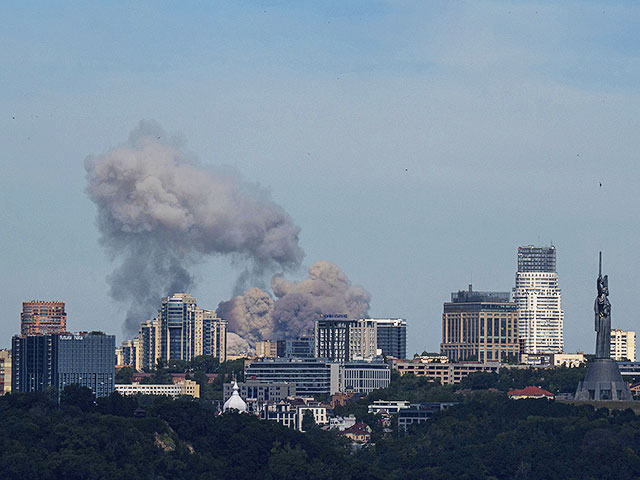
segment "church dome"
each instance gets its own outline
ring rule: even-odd
[[[233,392],[230,398],[225,402],[223,407],[223,411],[234,410],[241,412],[247,412],[247,405],[244,401],[240,396],[238,392],[239,388],[236,381],[234,379],[233,388]]]

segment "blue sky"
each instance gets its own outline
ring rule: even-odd
[[[434,350],[439,346],[442,303],[471,280],[481,290],[510,290],[514,283],[517,245],[555,242],[565,313],[565,349],[593,351],[592,308],[598,250],[602,249],[611,284],[614,327],[640,328],[635,306],[640,278],[638,200],[640,7],[631,2],[272,2],[13,2],[0,5],[4,26],[0,34],[0,138],[2,145],[0,264],[4,273],[0,281],[6,304],[0,326],[0,345],[8,346],[17,329],[23,299],[65,299],[71,330],[100,328],[119,335],[125,309],[108,298],[105,276],[114,268],[98,243],[94,206],[85,195],[84,158],[122,143],[141,119],[156,119],[166,130],[183,135],[191,152],[203,163],[233,165],[249,181],[262,183],[301,227],[306,266],[321,258],[334,262],[373,295],[371,315],[407,317],[410,327],[409,351]],[[214,258],[197,267],[199,304],[211,308],[230,296],[237,271],[227,258]]]

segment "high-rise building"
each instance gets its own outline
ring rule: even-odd
[[[155,319],[144,322],[141,325],[138,336],[139,340],[138,353],[141,363],[141,368],[152,369],[156,367],[158,359],[160,358],[161,346],[161,321],[156,317]]]
[[[617,361],[625,361],[636,362],[636,333],[633,331],[624,331],[620,329],[611,329],[610,354],[611,358]]]
[[[377,334],[377,348],[381,350],[383,355],[402,359],[406,358],[406,335],[407,323],[405,319],[399,318],[373,318],[376,324]]]
[[[131,340],[126,340],[122,342],[120,347],[116,351],[116,365],[121,366],[130,366],[137,370],[141,370],[143,368],[142,363],[142,352],[140,348],[140,337],[136,336]]]
[[[12,340],[12,391],[19,392],[45,391],[51,386],[60,393],[66,385],[77,384],[90,388],[97,397],[107,396],[113,392],[115,376],[115,336],[93,333],[82,333],[76,334],[65,333],[61,334],[16,336]]]
[[[483,292],[473,291],[470,284],[468,290],[451,293],[451,302],[444,303],[442,330],[441,354],[445,355],[452,361],[476,360],[481,362],[492,361],[505,361],[509,358],[517,359],[519,355],[518,328],[518,315],[516,303],[510,301],[510,296],[508,292]]]
[[[166,297],[162,299],[160,314],[161,326],[161,358],[165,360],[174,359],[189,360],[193,357],[192,329],[195,325],[195,317],[197,308],[196,299],[189,294],[177,293],[170,297]]]
[[[201,355],[214,355],[222,361],[226,361],[226,321],[218,318],[215,311],[202,309],[197,306],[196,299],[189,294],[177,293],[170,297],[163,298],[159,314],[160,324],[160,356],[163,360],[178,359],[190,361],[195,357]]]
[[[340,362],[355,360],[371,359],[380,354],[377,345],[377,325],[375,321],[370,319],[349,319],[341,315],[327,315],[315,321],[315,352],[317,357]]]
[[[11,392],[12,363],[11,354],[11,350],[2,349],[0,352],[0,396]]]
[[[558,285],[558,276],[556,270],[556,250],[554,245],[547,247],[523,246],[518,248],[518,268],[515,285],[513,292],[513,299],[518,308],[518,330],[521,353],[531,354],[544,353],[559,353],[563,351],[563,324],[564,314],[561,304],[561,291]]]
[[[23,307],[21,315],[21,335],[28,335],[61,333],[66,331],[66,322],[67,316],[65,310],[65,303],[57,301],[39,301],[34,300],[27,302],[23,302]]]

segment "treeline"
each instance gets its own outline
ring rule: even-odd
[[[230,381],[234,375],[241,382],[244,378],[244,359],[229,361],[220,363],[216,357],[208,355],[195,357],[192,361],[177,360],[173,359],[168,361],[159,360],[155,370],[144,370],[151,375],[144,378],[139,383],[148,384],[172,384],[171,373],[186,373],[186,378],[197,382],[200,387],[200,398],[206,401],[221,401],[223,397],[223,383]],[[122,367],[116,373],[116,384],[131,383],[135,370],[131,367]],[[207,374],[216,374],[218,375],[210,384]]]
[[[342,436],[313,427],[304,435],[273,422],[242,414],[216,415],[210,402],[159,397],[122,397],[116,393],[94,403],[89,390],[78,386],[65,389],[58,404],[47,394],[10,394],[0,398],[0,473],[7,479],[230,479],[327,479],[366,480],[445,479],[613,479],[620,480],[640,478],[640,418],[631,411],[612,411],[585,406],[575,406],[544,400],[510,400],[498,392],[475,392],[460,397],[460,403],[426,423],[413,426],[406,434],[396,431],[376,434],[375,444],[354,451]],[[423,384],[420,379],[400,380],[405,387],[411,385],[434,397],[439,389],[446,393],[450,388]],[[139,415],[143,409],[145,418],[134,418],[134,411]]]

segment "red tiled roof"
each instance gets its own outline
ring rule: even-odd
[[[552,397],[555,395],[548,391],[535,386],[529,386],[525,388],[518,390],[518,389],[508,392],[508,395],[513,396],[547,396]]]
[[[361,435],[366,434],[370,434],[370,428],[367,424],[362,422],[359,422],[346,429],[341,433],[344,434],[359,434]]]

